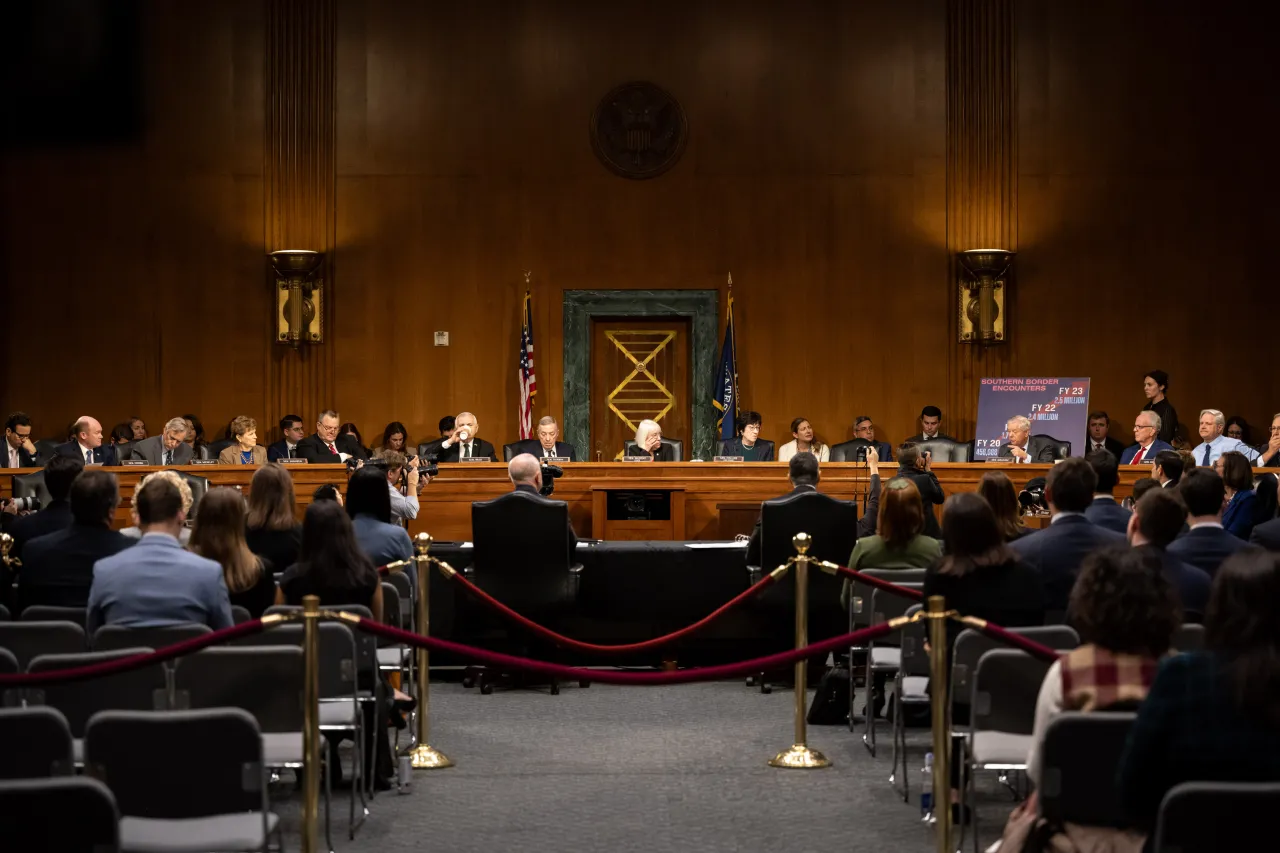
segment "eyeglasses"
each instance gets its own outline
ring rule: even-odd
[[[1134,432],[1141,430],[1154,430],[1156,427],[1149,425],[1135,424],[1133,428]]]

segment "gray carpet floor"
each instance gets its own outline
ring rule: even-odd
[[[918,796],[928,730],[909,730],[912,803],[908,805],[889,783],[891,768],[889,726],[881,721],[881,749],[874,759],[846,726],[810,727],[809,743],[835,762],[832,768],[808,772],[768,768],[766,761],[792,743],[792,692],[783,689],[766,696],[737,682],[657,688],[564,687],[559,697],[532,691],[499,692],[486,697],[455,684],[432,685],[432,744],[458,762],[453,769],[416,772],[410,793],[382,792],[370,803],[370,815],[352,842],[346,839],[346,792],[334,792],[334,844],[336,850],[555,851],[823,851],[928,851],[936,849],[932,829],[921,823]],[[1013,802],[991,779],[981,779],[983,846],[994,840]],[[298,849],[298,797],[290,784],[273,788],[274,804],[284,823],[287,849]]]

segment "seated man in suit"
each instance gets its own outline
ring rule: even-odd
[[[769,462],[774,460],[774,443],[771,441],[759,439],[762,423],[761,415],[754,411],[744,411],[738,416],[736,424],[740,437],[725,441],[723,456],[741,456],[745,462]]]
[[[303,458],[296,448],[303,439],[305,435],[302,417],[291,414],[280,419],[279,426],[283,436],[281,440],[269,445],[267,449],[267,462],[276,462],[282,459],[290,459]]]
[[[516,455],[523,454],[529,454],[539,458],[552,457],[568,457],[569,461],[577,461],[574,445],[559,441],[559,429],[557,421],[552,416],[545,416],[537,423],[537,438],[520,441],[515,444]]]
[[[136,442],[132,447],[131,458],[145,461],[150,465],[160,466],[189,464],[192,456],[191,447],[185,443],[186,421],[179,416],[167,421],[161,434]]]
[[[1224,435],[1225,417],[1221,411],[1214,409],[1201,410],[1199,421],[1199,432],[1202,442],[1192,449],[1192,454],[1198,466],[1210,467],[1224,453],[1232,451],[1239,452],[1251,462],[1256,463],[1259,455],[1257,451],[1240,440]]]
[[[41,465],[37,450],[31,438],[32,425],[30,416],[23,412],[14,412],[7,418],[5,433],[6,444],[4,457],[0,461],[0,467],[11,468],[33,468]]]
[[[478,421],[473,413],[461,412],[455,418],[455,427],[452,435],[441,442],[438,453],[438,461],[443,463],[456,462],[463,458],[484,458],[488,461],[497,461],[493,445],[487,441],[476,437],[478,432]]]
[[[893,458],[891,446],[885,442],[877,442],[875,436],[875,427],[870,416],[860,415],[855,418],[854,425],[855,438],[862,439],[872,444],[876,449],[879,459],[892,462]]]
[[[1120,441],[1109,436],[1109,417],[1107,412],[1099,410],[1089,413],[1087,441],[1085,447],[1085,455],[1104,450],[1111,452],[1118,462],[1124,451],[1124,446]]]
[[[1163,450],[1156,453],[1152,461],[1152,477],[1157,480],[1162,488],[1177,488],[1184,473],[1185,467],[1183,455],[1177,451],[1171,450]]]
[[[816,492],[820,476],[818,460],[812,452],[797,452],[789,462],[788,476],[792,486],[792,491],[781,497]],[[759,565],[761,558],[761,547],[762,525],[761,518],[758,517],[749,541],[746,554],[746,565],[751,566]]]
[[[23,566],[19,575],[17,597],[19,609],[36,604],[71,607],[86,607],[95,563],[98,559],[116,554],[133,545],[134,541],[113,530],[111,524],[120,499],[116,476],[109,472],[89,468],[78,475],[71,486],[69,501],[73,521],[69,527],[31,540],[24,549]]]
[[[940,426],[942,415],[940,408],[928,404],[921,410],[920,419],[921,432],[904,440],[904,443],[918,443],[926,441],[942,440],[956,442],[954,438],[940,432]]]
[[[1136,464],[1148,464],[1153,461],[1155,455],[1163,450],[1173,450],[1172,446],[1157,437],[1162,426],[1161,417],[1153,411],[1143,410],[1136,416],[1133,431],[1135,443],[1124,451],[1119,460],[1121,465]]]
[[[1185,474],[1176,489],[1187,509],[1187,518],[1190,528],[1167,546],[1168,552],[1184,562],[1199,568],[1212,577],[1225,559],[1235,553],[1250,547],[1247,543],[1224,529],[1222,519],[1226,499],[1225,486],[1221,477],[1210,468],[1194,468]]]
[[[1056,445],[1046,436],[1030,436],[1031,422],[1026,416],[1014,416],[1006,422],[1007,443],[1001,446],[997,454],[999,458],[1012,458],[1018,463],[1053,464],[1058,458]]]
[[[300,441],[297,446],[297,452],[311,464],[340,464],[352,459],[363,461],[368,459],[366,451],[351,434],[339,435],[340,418],[336,411],[326,410],[319,415],[316,424],[316,432]]]
[[[180,492],[170,480],[157,475],[150,478],[133,498],[142,527],[142,539],[132,547],[96,562],[89,594],[86,632],[90,636],[103,624],[119,624],[129,627],[155,627],[186,623],[205,624],[216,630],[233,625],[229,596],[220,564],[182,549],[177,538],[186,517]]]
[[[1127,533],[1128,525],[1131,512],[1117,503],[1113,493],[1118,481],[1118,459],[1105,449],[1100,451],[1091,451],[1084,457],[1095,473],[1097,480],[1092,502],[1084,513],[1087,519],[1094,524],[1123,535]]]
[[[920,493],[924,516],[923,534],[937,539],[942,539],[942,533],[934,508],[943,504],[946,497],[935,474],[931,471],[931,454],[912,443],[905,443],[899,447],[899,469],[897,475],[910,480]]]
[[[55,446],[56,455],[78,458],[85,465],[101,465],[114,466],[118,464],[115,448],[110,445],[103,446],[103,432],[101,424],[90,416],[81,416],[72,427],[73,437],[68,442]]]
[[[541,462],[537,457],[531,454],[518,454],[508,464],[509,477],[513,485],[513,492],[520,492],[533,495],[540,499],[546,500],[540,493],[543,483],[541,472]],[[567,529],[570,563],[574,562],[573,558],[578,540],[573,530],[571,521],[567,521]]]
[[[1128,532],[1129,541],[1136,548],[1144,548],[1152,551],[1160,558],[1164,567],[1163,574],[1178,593],[1184,615],[1204,616],[1211,588],[1211,577],[1201,569],[1186,563],[1167,549],[1182,530],[1186,517],[1187,509],[1176,491],[1165,489],[1152,489],[1136,503]]]
[[[45,485],[50,495],[50,502],[39,510],[16,518],[8,526],[7,531],[13,538],[12,556],[22,558],[25,543],[47,534],[68,527],[73,519],[68,497],[73,482],[85,466],[74,456],[57,456],[50,460],[44,470]]]
[[[1045,588],[1045,608],[1052,611],[1065,611],[1081,565],[1088,554],[1099,548],[1124,543],[1125,536],[1098,526],[1089,521],[1085,514],[1091,503],[1097,486],[1097,477],[1092,467],[1084,459],[1073,457],[1062,461],[1049,470],[1046,480],[1045,495],[1052,516],[1050,526],[1008,543],[1025,563],[1038,571]]]

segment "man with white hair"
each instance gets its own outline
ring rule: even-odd
[[[1053,464],[1057,459],[1057,449],[1055,444],[1048,436],[1030,436],[1031,422],[1026,416],[1014,416],[1006,422],[1006,432],[1009,440],[999,448],[998,458],[1011,458],[1017,463]]]
[[[573,445],[559,441],[559,425],[553,416],[543,416],[538,423],[535,439],[523,440],[514,444],[515,453],[527,453],[541,458],[550,457],[567,457],[569,461],[576,461],[576,454]]]
[[[169,419],[161,434],[140,440],[133,445],[131,458],[145,461],[150,465],[160,466],[189,464],[192,457],[192,448],[185,443],[186,423],[182,416]]]
[[[1153,411],[1144,409],[1136,416],[1133,431],[1135,443],[1124,451],[1119,461],[1121,465],[1151,464],[1159,452],[1173,450],[1172,446],[1158,438],[1162,425],[1161,417]]]
[[[1199,421],[1199,434],[1203,441],[1192,450],[1197,466],[1210,467],[1223,453],[1233,451],[1239,452],[1252,462],[1257,462],[1258,452],[1238,439],[1224,435],[1225,417],[1221,411],[1214,409],[1201,410]]]
[[[55,453],[59,455],[78,458],[86,465],[104,465],[113,466],[118,464],[115,448],[110,445],[102,445],[103,432],[101,424],[91,416],[82,416],[74,423],[72,440],[55,446]]]
[[[487,441],[476,437],[478,432],[478,421],[473,413],[461,412],[455,418],[454,433],[440,444],[437,461],[442,463],[457,462],[461,459],[482,458],[488,461],[497,461],[493,445]]]
[[[521,493],[532,496],[540,501],[549,500],[541,495],[540,491],[543,484],[540,459],[531,454],[523,453],[515,456],[508,464],[509,477],[513,485],[513,493]],[[567,525],[570,561],[573,562],[573,556],[577,541],[571,522],[567,520]],[[505,497],[498,500],[508,499]]]

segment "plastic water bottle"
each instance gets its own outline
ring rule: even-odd
[[[933,802],[933,753],[926,753],[924,765],[921,772],[921,790],[920,801],[922,821],[931,823],[935,820]]]

